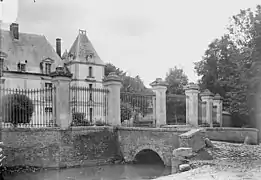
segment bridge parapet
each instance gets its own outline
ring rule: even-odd
[[[187,132],[180,135],[179,136],[179,146],[181,147],[185,147],[192,148],[193,152],[196,152],[205,147],[205,132],[207,132],[203,129],[191,129],[191,130]]]
[[[166,166],[171,166],[171,159],[173,150],[179,147],[179,135],[183,133],[188,132],[181,129],[156,128],[148,128],[126,127],[118,127],[117,129],[119,141],[120,149],[124,158],[126,162],[130,162],[135,160],[136,155],[140,152],[146,149],[152,150],[158,154],[161,158]]]

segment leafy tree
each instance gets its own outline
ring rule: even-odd
[[[180,69],[175,66],[174,68],[169,69],[169,71],[166,75],[165,81],[168,83],[167,92],[167,93],[172,94],[184,94],[184,90],[183,87],[188,84],[188,78],[186,74],[184,73],[183,69]]]
[[[259,114],[260,100],[259,95],[260,97],[261,87],[261,70],[260,72],[261,66],[261,12],[260,15],[255,18],[255,22],[254,25],[256,32],[255,30],[255,35],[253,41],[253,49],[251,57],[252,64],[249,75],[249,79],[248,94],[249,100],[250,114],[252,118],[252,122],[251,124],[255,126],[257,122],[260,119]]]
[[[168,83],[167,91],[166,110],[167,122],[168,124],[172,124],[185,123],[186,105],[186,103],[184,94],[184,86],[188,84],[188,78],[186,74],[184,73],[183,69],[177,68],[176,66],[173,68],[169,69],[169,71],[166,75],[165,81]]]
[[[230,19],[230,23],[227,28],[228,32],[221,37],[213,41],[208,47],[201,61],[195,63],[195,68],[199,76],[201,76],[200,85],[203,89],[207,88],[214,93],[219,93],[225,98],[224,109],[230,111],[235,119],[237,125],[248,123],[243,121],[249,119],[248,94],[249,85],[254,84],[251,80],[251,75],[256,78],[256,75],[253,75],[251,67],[253,62],[253,56],[256,46],[255,38],[257,33],[257,27],[255,24],[256,19],[261,13],[261,6],[257,6],[255,12],[250,9],[241,10],[240,13],[234,16]],[[258,67],[255,64],[254,67]]]

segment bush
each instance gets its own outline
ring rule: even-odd
[[[15,127],[19,124],[26,124],[30,123],[34,110],[34,106],[32,100],[30,100],[30,98],[25,95],[19,94],[8,94],[2,98],[2,103],[1,112],[3,120],[3,122],[10,123],[14,125]]]
[[[201,127],[210,127],[210,124],[205,122],[201,124]]]
[[[95,125],[98,126],[106,126],[109,125],[104,122],[100,120],[99,120],[95,122]]]
[[[220,127],[220,123],[216,122],[213,122],[213,127]]]
[[[85,113],[78,112],[74,112],[72,115],[72,121],[71,126],[89,126],[90,124],[90,122],[85,119]]]

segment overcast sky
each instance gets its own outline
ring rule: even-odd
[[[0,6],[0,19],[7,23],[15,21],[19,23],[20,31],[29,33],[44,34],[53,46],[55,46],[55,38],[59,37],[62,38],[62,50],[69,49],[76,37],[79,29],[85,29],[97,52],[104,62],[110,62],[128,72],[133,76],[140,75],[146,85],[153,81],[158,77],[165,78],[167,70],[176,65],[182,68],[188,76],[190,81],[195,82],[198,78],[194,70],[194,66],[193,62],[200,60],[210,42],[224,33],[225,27],[229,21],[229,17],[237,13],[243,8],[255,7],[258,2],[261,4],[261,0],[192,0],[188,1],[168,0],[35,0],[19,0],[19,4],[17,5],[18,0],[3,0],[2,10]]]

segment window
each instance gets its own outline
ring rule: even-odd
[[[51,72],[51,64],[47,63],[45,65],[45,70],[46,74],[50,74]]]
[[[45,83],[45,88],[52,88],[52,83]]]
[[[3,70],[3,65],[4,59],[2,58],[0,58],[0,78],[2,76]]]
[[[88,109],[90,110],[90,121],[92,124],[93,120],[93,108]]]
[[[45,107],[45,112],[48,113],[52,113],[52,107]]]
[[[45,100],[48,101],[52,101],[52,83],[45,83],[45,89],[46,87],[45,94]]]
[[[6,88],[4,87],[5,85],[5,79],[0,79],[0,88]],[[0,90],[0,92],[1,92],[1,91]]]
[[[17,67],[18,69],[18,71],[25,72],[26,70],[26,64],[22,63],[18,63]]]
[[[94,84],[89,84],[89,89],[92,89],[93,85]]]
[[[89,77],[93,77],[93,71],[92,67],[89,67]]]
[[[89,93],[90,96],[89,98],[91,102],[92,100],[92,90],[93,84],[89,84],[90,94]]]

